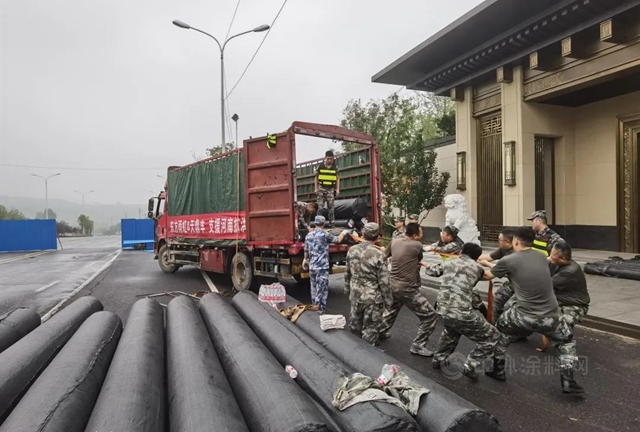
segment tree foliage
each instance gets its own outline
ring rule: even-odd
[[[45,211],[36,213],[35,219],[46,219],[46,209]],[[48,209],[48,218],[51,219],[57,219],[57,215],[52,209]]]
[[[439,173],[436,167],[436,154],[432,151],[425,151],[423,142],[449,135],[453,103],[448,99],[429,94],[419,94],[403,97],[395,93],[385,99],[374,100],[364,103],[360,100],[352,100],[345,107],[340,125],[346,128],[373,135],[380,149],[382,181],[382,188],[386,214],[394,207],[410,213],[419,213],[430,210],[441,204],[449,178],[449,173]],[[358,144],[343,142],[343,150],[348,151],[358,148]],[[455,129],[455,115],[453,115],[453,129]]]
[[[119,221],[117,224],[115,224],[108,228],[103,231],[103,234],[106,235],[115,235],[120,233],[121,231],[121,225]]]
[[[210,157],[218,155],[235,149],[235,144],[233,143],[226,143],[224,146],[222,145],[217,146],[207,149],[206,150],[207,157]]]
[[[64,221],[57,221],[56,224],[56,228],[58,236],[76,235],[81,233],[81,232],[80,228],[71,226],[70,224]]]
[[[25,215],[21,212],[16,209],[8,209],[4,206],[0,204],[0,220],[25,220],[27,219]]]
[[[77,221],[83,235],[92,235],[94,226],[94,221],[93,221],[87,216],[83,214],[82,214],[78,217]]]

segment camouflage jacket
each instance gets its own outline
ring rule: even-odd
[[[461,251],[464,243],[458,236],[451,242],[446,244],[440,241],[431,245],[433,249],[438,252],[453,254],[459,254]]]
[[[471,313],[473,310],[478,298],[474,288],[481,279],[484,274],[484,269],[476,262],[464,255],[459,258],[446,260],[443,265],[443,273],[439,292],[437,297],[438,309],[438,315],[454,317],[467,313]]]
[[[297,203],[296,201],[296,208],[298,215],[298,221],[300,225],[308,228],[310,224],[310,215],[307,209],[308,204],[305,202],[298,201]]]
[[[399,237],[405,235],[405,229],[403,229],[399,231],[398,230],[394,230],[392,237],[392,239],[398,238]]]
[[[559,242],[563,241],[562,237],[554,231],[547,226],[544,230],[539,233],[536,233],[536,240],[540,240],[546,243],[546,248],[548,253],[550,253],[554,246]]]
[[[329,232],[326,232],[318,228],[316,228],[308,233],[305,239],[305,251],[309,256],[309,270],[328,270],[330,266],[329,253],[329,244],[334,244],[338,242],[338,238]]]
[[[391,305],[393,301],[392,295],[389,283],[389,271],[385,261],[384,253],[377,248],[369,241],[365,241],[350,248],[347,255],[345,277],[345,292],[349,294],[350,302],[377,304],[383,303],[387,305]]]

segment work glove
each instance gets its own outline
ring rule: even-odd
[[[309,271],[307,270],[309,270],[309,261],[308,259],[304,259],[302,265],[303,270]]]

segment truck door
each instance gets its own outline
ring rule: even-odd
[[[244,141],[245,164],[245,179],[246,189],[245,202],[247,241],[254,245],[279,244],[284,245],[293,243],[295,235],[294,192],[295,138],[292,130],[275,135],[275,145],[268,142],[268,137],[255,138]]]

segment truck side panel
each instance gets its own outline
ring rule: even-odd
[[[294,179],[294,137],[291,131],[276,135],[276,145],[268,147],[266,137],[244,140],[246,192],[245,200],[247,236],[248,242],[253,245],[268,244],[278,244],[285,245],[293,243],[295,236],[294,193],[293,189]]]

